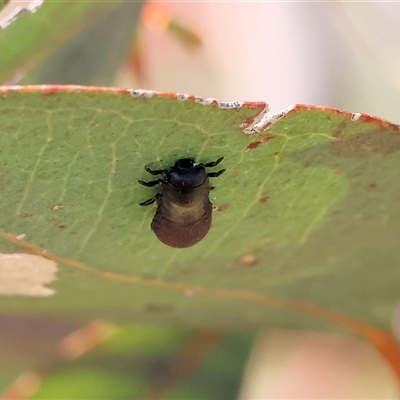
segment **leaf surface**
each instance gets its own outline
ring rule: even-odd
[[[354,115],[333,109],[304,106],[296,106],[270,129],[247,135],[243,131],[262,110],[263,103],[245,103],[242,107],[225,109],[214,103],[206,106],[192,100],[178,101],[173,95],[135,96],[130,91],[66,87],[28,88],[17,91],[3,88],[0,103],[1,139],[0,152],[1,167],[0,180],[3,210],[1,217],[1,252],[40,255],[56,262],[58,267],[57,281],[42,283],[56,293],[29,303],[23,295],[2,297],[0,310],[5,313],[71,316],[82,319],[104,318],[114,321],[174,324],[223,329],[253,329],[268,326],[304,329],[333,330],[323,310],[334,311],[385,329],[389,328],[392,311],[399,299],[398,285],[400,278],[398,244],[400,187],[398,183],[400,138],[398,126],[364,115]],[[200,162],[214,161],[221,156],[226,157],[220,165],[227,171],[218,178],[211,178],[215,187],[210,198],[215,208],[211,230],[201,242],[188,249],[174,249],[160,243],[149,227],[157,206],[141,207],[137,204],[154,195],[155,190],[138,184],[137,179],[152,180],[143,165],[149,164],[153,169],[168,168],[179,158],[193,157]]]

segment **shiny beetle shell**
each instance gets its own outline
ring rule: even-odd
[[[196,163],[194,158],[186,158],[177,160],[173,166],[164,170],[153,170],[145,166],[146,171],[153,175],[164,175],[159,179],[147,182],[139,180],[140,184],[150,187],[159,185],[158,192],[155,196],[139,204],[145,207],[157,201],[158,207],[151,224],[151,228],[162,243],[175,248],[186,248],[194,245],[204,238],[210,229],[212,218],[212,205],[209,199],[210,188],[209,177],[217,177],[223,173],[225,169],[215,172],[207,172],[205,168],[217,166],[224,158],[220,157],[215,161],[207,163]]]

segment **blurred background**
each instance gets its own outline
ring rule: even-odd
[[[303,103],[332,106],[348,110],[372,114],[400,123],[398,108],[400,88],[398,69],[400,53],[398,37],[400,28],[400,4],[393,2],[226,2],[184,2],[172,2],[148,3],[145,7],[138,34],[142,56],[142,80],[133,79],[128,66],[122,69],[116,82],[120,85],[139,85],[155,90],[189,93],[226,100],[267,101],[274,112],[294,103]],[[168,17],[181,24],[197,35],[201,42],[186,40],[167,26]]]
[[[9,73],[2,75],[2,84],[31,83],[107,85],[186,93],[228,101],[267,101],[273,113],[294,103],[302,103],[331,106],[351,111],[372,114],[400,124],[399,106],[400,100],[400,2],[251,2],[163,1],[147,3],[126,2],[97,14],[94,7],[85,17],[84,23],[66,13],[70,21],[65,27],[67,34],[55,35],[55,41],[35,42],[40,50],[13,66]],[[241,384],[241,374],[236,377],[241,398],[369,398],[396,399],[398,394],[392,373],[372,348],[361,341],[341,336],[274,331],[260,334],[245,373],[245,383]],[[61,338],[78,328],[77,322],[3,316],[0,320],[0,351],[4,362],[14,366],[2,381],[0,392],[11,384],[18,374],[43,362],[50,364]],[[244,363],[250,353],[248,343],[254,341],[252,337],[247,340],[234,342],[222,356],[237,351]],[[7,36],[10,27],[0,32],[0,47],[13,49]],[[17,24],[30,23],[43,12],[41,8],[36,14],[22,17]],[[394,316],[395,333],[399,336],[400,315]],[[55,7],[54,15],[62,21],[63,10]],[[46,20],[49,25],[60,24],[54,20]]]

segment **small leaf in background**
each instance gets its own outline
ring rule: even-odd
[[[108,85],[113,82],[119,69],[126,59],[132,36],[132,32],[136,29],[142,3],[138,1],[122,1],[121,3],[109,10],[89,24],[71,40],[64,44],[53,52],[40,67],[39,71],[34,71],[30,80],[36,83],[103,85]]]
[[[17,20],[5,29],[0,31],[0,82],[19,83],[23,77],[25,82],[31,82],[43,79],[48,84],[50,77],[53,82],[61,81],[67,77],[69,82],[82,82],[82,79],[89,79],[84,83],[103,82],[111,81],[117,71],[115,70],[125,59],[131,35],[137,24],[141,2],[125,2],[118,0],[104,2],[60,2],[46,1],[40,9],[33,15],[27,15]],[[59,48],[63,45],[73,53],[69,53],[70,59],[64,61],[64,65],[57,64],[64,51]],[[50,57],[49,62],[44,64],[42,72],[38,73],[38,68]],[[99,47],[97,41],[102,38],[104,47]],[[61,71],[68,73],[65,78],[61,75]],[[77,61],[83,70],[77,70]],[[14,2],[9,2],[6,7],[11,7]],[[104,49],[110,52],[106,57]],[[114,41],[120,40],[119,47]],[[104,26],[99,25],[99,21],[103,22]],[[89,68],[93,69],[90,76]],[[82,53],[84,49],[89,54]],[[89,64],[82,64],[83,60]]]
[[[59,348],[60,354],[66,359],[73,359],[79,357],[97,346],[116,333],[118,329],[117,327],[109,323],[100,321],[92,321],[91,323],[65,337],[60,341]]]
[[[192,50],[199,47],[203,44],[199,35],[190,28],[179,21],[175,18],[172,12],[168,10],[167,6],[160,3],[146,2],[141,10],[140,21],[147,29],[154,30],[161,30],[171,35],[188,50]],[[146,82],[148,79],[147,75],[146,56],[146,49],[143,43],[142,36],[139,28],[132,41],[126,63],[127,67],[133,72],[135,79],[139,82]]]
[[[202,45],[202,40],[193,30],[186,26],[176,19],[166,6],[161,3],[157,3],[147,2],[144,6],[141,13],[141,22],[150,28],[164,30],[174,36],[175,38],[189,49],[195,47]]]

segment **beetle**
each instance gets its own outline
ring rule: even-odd
[[[158,207],[151,224],[151,228],[162,243],[175,248],[186,248],[194,245],[204,238],[210,229],[212,218],[212,205],[209,199],[210,190],[214,188],[209,186],[209,177],[217,177],[224,173],[225,169],[215,172],[207,172],[206,168],[217,166],[225,157],[220,157],[215,161],[204,163],[196,163],[194,158],[185,158],[177,160],[173,166],[167,169],[154,170],[146,165],[145,170],[152,175],[162,175],[162,178],[147,182],[141,180],[137,181],[142,185],[149,187],[160,185],[157,194],[146,201],[138,203],[142,206],[147,206],[157,202]]]

